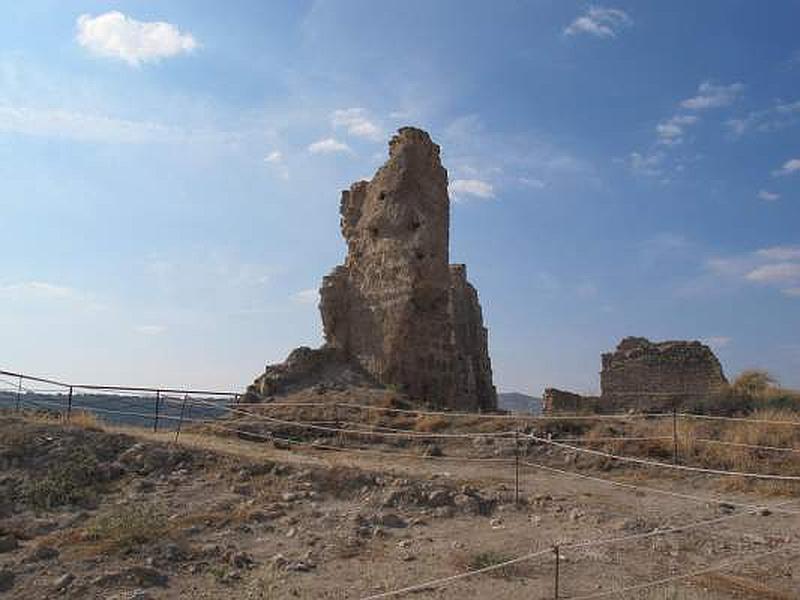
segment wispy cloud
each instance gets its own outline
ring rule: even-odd
[[[764,283],[789,283],[800,280],[800,264],[787,262],[769,264],[758,267],[747,273],[745,277],[750,281]]]
[[[374,122],[368,118],[366,110],[362,108],[349,108],[334,111],[331,118],[332,124],[335,128],[345,128],[348,134],[352,136],[359,137],[375,141],[379,141],[385,137],[381,128]]]
[[[94,295],[71,287],[44,281],[33,280],[0,285],[0,299],[21,302],[63,303],[91,311],[101,311],[107,309],[106,305],[98,301]]]
[[[165,22],[142,22],[127,16],[118,11],[112,11],[94,17],[85,14],[78,17],[76,39],[79,44],[94,54],[122,60],[135,67],[145,62],[156,62],[161,59],[194,51],[199,45],[191,34],[182,32],[172,24]]]
[[[762,200],[769,202],[777,200],[780,198],[780,194],[768,191],[763,189],[758,192],[757,197]]]
[[[283,154],[279,151],[276,150],[271,152],[264,158],[264,162],[273,169],[278,176],[285,180],[289,180],[289,170],[284,161]]]
[[[152,336],[158,335],[166,331],[166,327],[159,325],[147,324],[136,326],[134,329],[135,332],[145,335]]]
[[[63,299],[73,299],[78,297],[79,293],[74,289],[66,286],[40,281],[29,281],[27,282],[14,283],[0,286],[0,295],[6,296],[25,297],[33,296],[42,298]]]
[[[310,288],[308,289],[302,290],[294,294],[293,297],[294,301],[301,304],[314,304],[318,302],[319,298],[319,293],[318,289],[314,288]]]
[[[231,143],[239,139],[238,134],[212,130],[202,131],[194,130],[190,131],[156,122],[129,120],[103,115],[48,108],[40,108],[0,105],[0,131],[35,136],[64,138],[82,142],[100,142],[130,144],[153,143],[196,143],[205,141],[215,143]]]
[[[682,142],[686,127],[694,124],[698,121],[698,117],[691,115],[677,115],[661,123],[656,126],[656,130],[658,138],[658,142],[665,145],[674,145]]]
[[[792,245],[783,245],[758,249],[749,253],[724,257],[714,257],[706,260],[706,268],[717,277],[734,282],[762,285],[779,289],[786,295],[795,296],[795,291],[800,285],[800,246]]]
[[[738,137],[752,131],[760,133],[767,133],[782,130],[800,122],[800,101],[792,102],[778,102],[772,107],[747,113],[744,117],[731,119],[725,123],[733,136]]]
[[[489,183],[478,179],[458,179],[451,182],[448,187],[450,195],[454,200],[458,201],[463,199],[468,196],[484,199],[490,199],[495,197],[493,186]]]
[[[642,153],[634,151],[629,154],[626,160],[626,163],[630,170],[636,174],[651,176],[661,176],[664,174],[663,163],[666,155],[662,152]]]
[[[709,81],[705,81],[699,85],[697,94],[690,98],[686,99],[681,102],[681,107],[691,110],[702,110],[727,106],[734,102],[744,89],[744,85],[738,82],[728,85],[718,85]]]
[[[768,260],[786,261],[787,260],[796,260],[800,261],[800,246],[794,246],[787,245],[783,246],[775,246],[757,250],[755,254],[759,257]]]
[[[628,14],[619,9],[594,6],[589,8],[584,14],[578,17],[563,30],[564,35],[571,36],[586,34],[601,38],[614,38],[623,29],[632,25],[633,21]]]
[[[772,172],[773,176],[783,176],[790,175],[795,173],[800,172],[800,158],[795,158],[787,161],[778,169]]]
[[[546,187],[546,183],[542,180],[538,178],[526,177],[520,177],[518,180],[521,185],[535,189],[543,189]]]
[[[733,341],[731,337],[727,336],[712,336],[703,338],[699,341],[711,347],[715,350],[718,350],[728,346]]]
[[[348,153],[352,151],[348,145],[333,138],[327,138],[315,142],[309,145],[308,148],[309,153],[314,154]]]

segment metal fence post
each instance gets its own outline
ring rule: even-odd
[[[188,399],[188,394],[185,394],[181,409],[180,417],[176,431],[175,438],[175,443],[177,443],[180,432]]]
[[[68,399],[68,401],[66,415],[66,421],[69,422],[71,414],[73,395],[73,388],[71,385],[69,388]]]
[[[154,410],[154,414],[153,431],[158,432],[159,409],[160,401],[160,390],[156,390],[156,394]]]
[[[559,587],[560,565],[560,552],[559,547],[560,546],[556,545],[552,548],[555,554],[555,561],[554,584],[554,599],[557,600],[559,599]]]
[[[520,455],[519,446],[519,432],[518,428],[515,432],[514,442],[515,450],[515,504],[519,505],[519,453]]]
[[[673,464],[678,464],[678,447],[677,424],[677,406],[673,406]]]
[[[20,411],[21,398],[22,384],[22,375],[19,376],[18,384],[18,388],[16,398],[16,412]]]

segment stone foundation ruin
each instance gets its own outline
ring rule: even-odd
[[[615,351],[602,355],[602,370],[600,374],[601,397],[585,396],[552,388],[545,389],[542,408],[545,413],[590,412],[608,413],[618,411],[657,412],[689,406],[695,403],[707,401],[724,390],[727,382],[718,359],[709,347],[698,341],[676,341],[652,342],[642,337],[627,337],[620,342]]]
[[[641,337],[627,337],[620,342],[615,351],[602,355],[602,370],[600,376],[602,403],[623,408],[644,411],[657,411],[688,405],[694,402],[701,402],[721,392],[727,384],[720,362],[709,347],[698,341],[667,341],[655,343]]]
[[[263,398],[314,380],[322,373],[335,378],[367,375],[379,384],[395,386],[410,397],[435,406],[468,410],[495,410],[497,401],[481,308],[475,288],[467,281],[465,265],[449,265],[449,202],[446,171],[440,163],[439,148],[423,130],[408,127],[399,130],[389,143],[389,158],[370,181],[359,181],[342,193],[340,208],[342,233],[348,248],[346,260],[323,279],[320,304],[326,346],[301,359],[303,374],[288,364],[271,366],[248,390],[249,396]]]

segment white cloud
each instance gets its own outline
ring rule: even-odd
[[[800,171],[800,158],[795,158],[787,161],[780,169],[773,171],[773,176],[782,176],[789,175],[796,172]]]
[[[571,36],[582,34],[588,34],[603,38],[614,38],[620,30],[633,24],[632,19],[623,11],[618,9],[597,7],[590,7],[586,13],[576,18],[569,26],[565,28],[563,34]]]
[[[745,276],[747,280],[762,283],[788,283],[800,280],[800,263],[780,262],[761,266],[751,271]]]
[[[732,338],[727,336],[712,336],[705,338],[701,339],[701,342],[711,347],[716,350],[723,348],[727,346],[732,342]]]
[[[780,195],[766,190],[760,190],[757,195],[758,198],[765,201],[774,201],[780,198]]]
[[[476,179],[458,179],[451,182],[448,187],[449,192],[451,197],[455,200],[461,199],[465,196],[472,196],[484,199],[489,199],[495,196],[493,187],[490,183]]]
[[[756,256],[769,260],[782,261],[800,260],[800,246],[790,246],[777,246],[756,250]]]
[[[276,150],[271,152],[264,158],[264,162],[282,179],[287,180],[290,178],[289,174],[289,170],[283,160],[283,156],[281,152]]]
[[[701,110],[720,107],[727,106],[734,102],[743,90],[745,86],[741,83],[735,83],[728,85],[717,85],[707,81],[699,85],[697,95],[691,98],[686,99],[681,102],[682,107],[692,110]]]
[[[83,142],[136,143],[231,143],[238,139],[238,134],[219,131],[188,131],[156,122],[127,120],[103,115],[90,114],[57,109],[24,107],[5,105],[0,105],[0,131],[35,136],[65,138]]]
[[[381,128],[372,121],[367,118],[366,111],[362,108],[349,108],[334,111],[331,118],[333,127],[344,127],[349,135],[364,138],[375,141],[381,140],[384,136]]]
[[[0,285],[0,299],[21,302],[36,302],[59,303],[95,312],[107,310],[107,306],[96,299],[94,295],[85,293],[74,288],[42,281],[28,281],[22,282]]]
[[[800,298],[800,286],[796,286],[798,287],[792,287],[782,290],[785,295],[792,297],[796,297]]]
[[[627,162],[628,166],[634,173],[651,176],[659,176],[663,174],[662,164],[665,157],[663,153],[658,152],[647,154],[642,154],[638,152],[633,152],[628,155]]]
[[[144,335],[148,335],[152,336],[161,334],[166,330],[165,326],[148,324],[149,325],[141,325],[134,328],[136,332]]]
[[[308,146],[308,151],[312,154],[347,153],[352,151],[347,144],[338,141],[332,138],[327,138],[314,142]]]
[[[759,249],[745,254],[726,257],[720,257],[712,258],[706,261],[706,267],[718,278],[732,282],[741,282],[778,288],[785,294],[789,296],[796,296],[796,290],[800,288],[800,246],[794,245],[781,245]]]
[[[536,189],[543,189],[546,187],[546,183],[542,180],[537,178],[521,177],[520,176],[519,181],[522,185]]]
[[[73,289],[68,287],[45,282],[35,281],[30,281],[0,286],[0,295],[7,297],[12,297],[21,298],[30,297],[56,299],[74,299],[80,295]]]
[[[781,130],[796,124],[800,119],[800,101],[792,102],[777,102],[773,107],[749,112],[745,117],[727,120],[725,124],[736,138],[750,131],[755,131],[761,133],[767,133]]]
[[[656,126],[656,131],[659,139],[659,143],[667,145],[674,145],[680,143],[684,134],[686,126],[691,125],[697,122],[698,118],[693,115],[676,115],[664,122],[660,123]]]
[[[78,43],[94,54],[120,59],[135,67],[144,62],[151,62],[195,50],[199,45],[191,34],[181,32],[174,25],[164,22],[144,22],[136,20],[117,11],[112,11],[94,17],[85,14],[78,17],[76,39]]]
[[[318,289],[314,288],[309,288],[298,292],[293,295],[293,299],[297,302],[303,304],[314,304],[318,302],[319,298],[319,293]]]

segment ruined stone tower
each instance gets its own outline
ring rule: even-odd
[[[389,142],[389,160],[378,170],[371,181],[356,182],[341,197],[341,229],[349,250],[344,265],[338,266],[322,281],[320,306],[327,345],[336,348],[383,384],[394,384],[413,397],[443,406],[468,410],[489,410],[497,408],[487,344],[487,332],[475,288],[467,282],[465,265],[449,265],[449,205],[447,173],[440,163],[439,148],[424,130],[403,127]]]

